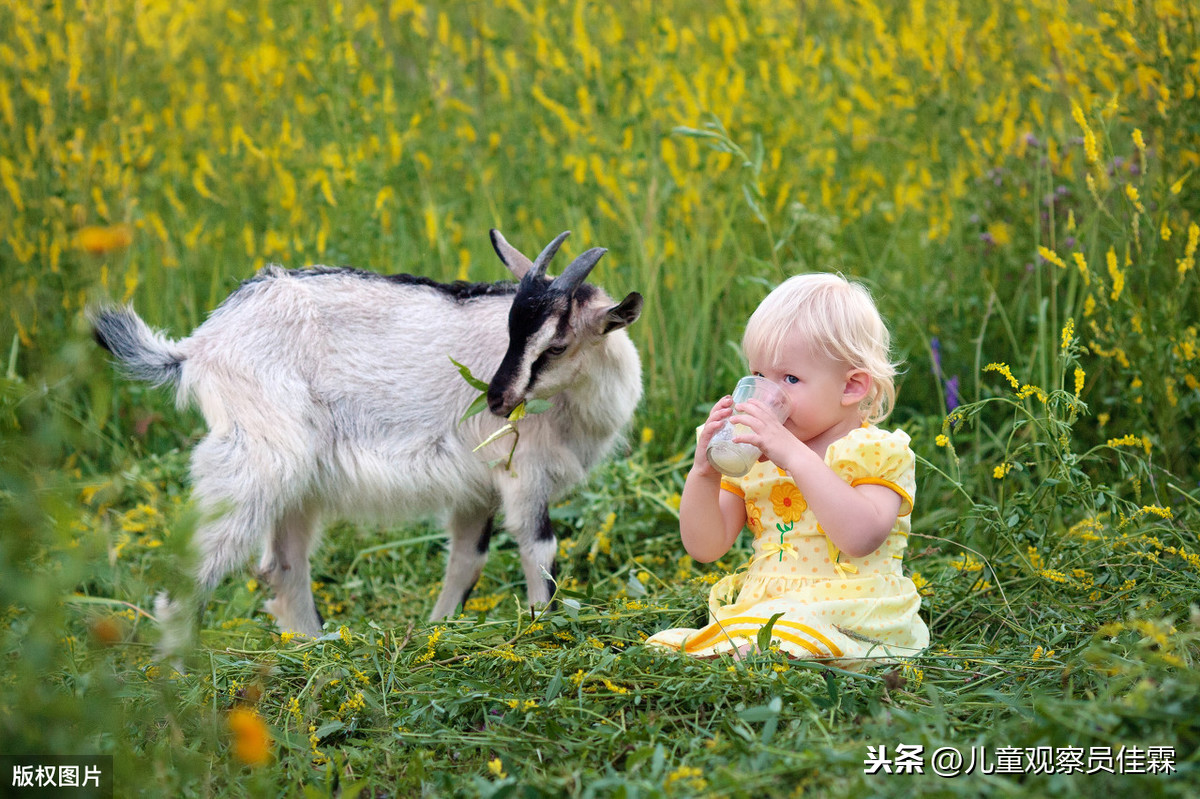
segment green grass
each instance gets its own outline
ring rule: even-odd
[[[847,796],[1080,794],[1194,795],[1200,734],[1200,524],[1197,227],[1197,34],[1189,5],[1092,2],[771,4],[635,2],[624,8],[579,2],[256,4],[201,0],[181,6],[14,3],[0,9],[0,275],[0,373],[0,748],[5,753],[114,755],[118,796]],[[528,251],[571,228],[564,258],[594,245],[610,248],[594,275],[613,295],[642,291],[646,313],[630,330],[645,362],[646,397],[624,450],[552,510],[561,543],[558,606],[534,619],[524,607],[515,545],[500,535],[468,613],[441,626],[427,624],[444,559],[436,525],[332,527],[312,565],[330,635],[316,642],[278,636],[249,572],[225,581],[207,606],[197,648],[179,669],[156,658],[153,595],[188,579],[187,452],[204,432],[195,411],[175,411],[164,392],[119,380],[88,336],[82,310],[95,299],[129,300],[153,323],[182,336],[262,263],[330,263],[482,281],[505,277],[486,239],[491,226]],[[893,424],[910,433],[921,467],[907,568],[922,587],[933,646],[913,662],[852,674],[765,653],[742,660],[686,661],[641,646],[658,629],[702,623],[709,585],[746,555],[746,541],[715,565],[694,564],[679,546],[676,511],[697,422],[744,369],[736,346],[749,311],[786,274],[838,270],[871,285],[906,365]],[[870,746],[936,749],[1054,748],[1174,747],[1175,774],[864,774]],[[246,763],[254,742],[230,727],[232,708],[251,708],[266,727],[266,763]],[[963,405],[947,402],[952,378]]]

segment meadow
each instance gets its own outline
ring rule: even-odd
[[[117,796],[525,797],[1102,795],[1194,796],[1200,785],[1200,321],[1200,100],[1200,9],[1184,0],[691,1],[499,0],[495,3],[5,0],[0,7],[0,755],[112,754]],[[486,233],[493,226],[526,252],[571,229],[561,261],[595,245],[610,250],[591,277],[615,295],[642,291],[646,312],[630,330],[645,363],[645,398],[622,451],[552,510],[560,541],[558,605],[531,617],[513,543],[500,536],[480,585],[458,619],[427,623],[444,562],[438,525],[332,527],[314,563],[315,590],[329,633],[317,641],[277,633],[251,571],[227,580],[208,604],[196,651],[181,665],[157,658],[153,595],[188,578],[187,452],[204,432],[197,412],[175,409],[167,392],[121,380],[91,339],[83,313],[95,301],[132,302],[150,323],[182,337],[261,265],[339,264],[446,279],[505,280]],[[640,645],[654,631],[702,622],[708,587],[747,555],[748,541],[714,565],[692,563],[678,542],[677,508],[698,422],[745,369],[737,346],[748,314],[774,284],[802,271],[839,271],[871,286],[905,365],[891,426],[907,430],[920,460],[907,570],[921,589],[933,645],[912,661],[854,673],[786,659],[771,648],[742,660],[688,661]],[[949,748],[992,765],[955,778],[934,774],[932,753]],[[923,747],[921,774],[896,758],[900,745]]]

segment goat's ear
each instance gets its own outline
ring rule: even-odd
[[[627,327],[639,318],[643,307],[643,298],[641,294],[636,292],[631,292],[619,303],[607,309],[604,314],[602,325],[602,333],[606,334]]]
[[[532,267],[533,262],[509,243],[497,229],[491,229],[490,234],[493,247],[499,258],[518,280],[522,280]]]

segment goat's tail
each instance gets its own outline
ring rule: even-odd
[[[182,363],[186,360],[186,354],[179,342],[168,338],[163,333],[151,329],[130,306],[100,308],[89,313],[93,329],[93,335],[98,344],[117,358],[128,376],[158,385],[179,383]]]

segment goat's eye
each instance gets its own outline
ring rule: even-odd
[[[566,351],[567,347],[565,345],[561,346],[554,346],[548,347],[545,351],[546,354],[552,357],[557,357],[562,355]]]

